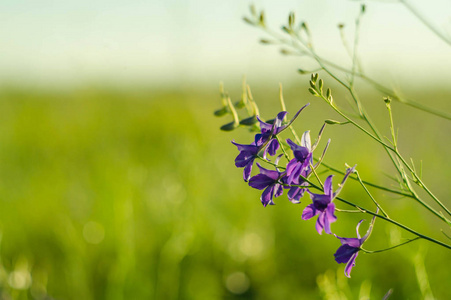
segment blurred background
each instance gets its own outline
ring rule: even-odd
[[[5,0],[0,3],[0,207],[0,299],[380,299],[392,288],[392,299],[451,299],[450,251],[422,240],[379,254],[360,254],[350,280],[343,275],[344,265],[335,264],[333,254],[341,243],[333,236],[319,236],[314,229],[314,220],[301,221],[301,211],[310,202],[306,196],[299,205],[290,204],[285,195],[275,200],[277,205],[264,208],[259,201],[260,191],[249,188],[242,180],[242,169],[235,168],[234,160],[239,151],[229,142],[250,143],[253,135],[243,127],[231,132],[221,132],[218,127],[231,121],[230,116],[217,118],[212,113],[221,106],[218,88],[221,80],[233,101],[240,100],[242,76],[246,76],[264,119],[272,119],[279,110],[278,85],[283,83],[287,108],[291,116],[307,102],[312,103],[294,125],[299,133],[310,129],[314,137],[325,120],[340,118],[307,91],[309,75],[298,74],[297,69],[313,70],[316,64],[304,57],[280,55],[280,47],[258,43],[266,34],[244,23],[242,17],[249,14],[249,1],[174,0],[164,1],[49,1]],[[341,22],[347,42],[353,44],[356,17],[363,2],[367,8],[361,22],[359,52],[365,74],[407,97],[449,114],[451,110],[449,77],[451,68],[451,47],[402,4],[395,1],[260,1],[252,2],[266,13],[268,26],[276,30],[285,23],[290,10],[309,25],[317,51],[326,58],[349,68],[351,63],[336,26]],[[402,152],[422,168],[423,179],[444,203],[450,206],[450,121],[393,101],[394,116]],[[333,139],[325,161],[339,169],[356,164],[364,180],[395,187],[394,170],[382,149],[350,126],[329,126],[323,137]],[[371,190],[393,218],[445,242],[446,238],[440,231],[445,226],[411,200]],[[418,1],[409,2],[446,40],[451,38],[451,6],[448,0]],[[390,135],[383,95],[358,80],[356,90],[382,133]],[[411,235],[379,220],[366,248],[374,251],[394,245]],[[366,216],[341,213],[332,228],[338,235],[354,237],[357,222]],[[342,197],[371,208],[371,201],[355,182],[349,181]],[[334,100],[345,107],[350,96],[325,73],[319,74],[334,91]]]

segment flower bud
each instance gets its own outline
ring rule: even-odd
[[[222,107],[224,108],[219,109],[215,111],[214,110],[214,115],[219,117],[225,115],[227,112],[227,107]]]
[[[258,118],[257,120],[256,116],[251,116],[251,117],[244,119],[240,121],[240,125],[250,126],[256,124],[258,122]]]
[[[221,130],[226,131],[231,131],[238,127],[238,124],[234,122],[230,122],[230,123],[224,125],[220,127]]]

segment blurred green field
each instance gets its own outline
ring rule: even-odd
[[[432,295],[438,299],[451,299],[450,251],[422,240],[391,251],[372,255],[360,254],[350,280],[343,276],[344,265],[335,264],[333,254],[341,243],[332,236],[319,236],[314,229],[314,221],[301,221],[301,211],[309,201],[307,197],[298,205],[291,204],[284,195],[276,200],[277,206],[263,208],[259,200],[260,192],[249,188],[242,180],[242,170],[234,167],[233,161],[238,152],[230,142],[248,143],[253,139],[245,129],[227,133],[220,132],[219,127],[230,120],[215,118],[212,113],[221,104],[216,90],[200,90],[161,92],[149,91],[120,91],[96,88],[64,92],[10,88],[0,91],[0,299],[381,299],[389,289],[393,289],[392,299],[424,299]],[[425,180],[449,206],[449,135],[450,123],[394,103],[395,114],[400,136],[400,147],[417,162],[423,158]],[[326,161],[342,169],[345,163],[357,164],[364,179],[380,183],[393,184],[384,174],[389,163],[380,149],[350,127],[328,127],[324,135],[333,139]],[[438,222],[414,202],[373,191],[391,215],[418,230],[443,240]],[[287,104],[291,115],[305,102],[312,102],[311,108],[298,119],[295,128],[300,132],[310,129],[314,137],[325,118],[338,118],[307,93],[304,86],[287,90]],[[410,236],[379,220],[366,248],[375,250],[387,247]],[[271,118],[277,109],[277,87],[258,90],[258,85],[253,89],[264,118]],[[332,226],[339,235],[354,236],[356,223],[362,216],[338,214],[339,221]],[[351,181],[342,196],[371,207],[370,199]],[[379,124],[386,125],[384,106],[368,98],[369,105]],[[449,105],[450,92],[430,96],[436,106]],[[240,89],[238,85],[230,92],[237,97]]]

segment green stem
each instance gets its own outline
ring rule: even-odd
[[[402,224],[394,220],[365,209],[364,208],[357,205],[342,198],[338,197],[334,199],[336,199],[344,203],[354,207],[358,209],[364,210],[365,212],[369,214],[377,217],[393,224],[419,237],[449,249],[451,249],[451,245],[449,245],[435,239],[422,234]]]
[[[445,112],[441,110],[435,109],[424,105],[414,100],[399,97],[390,89],[386,87],[362,73],[360,72],[354,72],[355,76],[357,76],[361,78],[378,90],[387,96],[389,96],[398,101],[402,103],[410,106],[446,119],[451,121],[451,114]],[[287,40],[282,37],[278,34],[272,31],[266,27],[261,27],[265,32],[277,40],[280,44],[284,44],[290,46],[296,50],[302,55],[309,55],[316,60],[318,59],[330,66],[334,68],[350,74],[352,74],[352,71],[326,59],[324,59],[316,55],[311,54],[312,47],[307,45],[302,44],[302,39],[297,35],[295,35],[299,40],[301,42],[302,46],[296,43],[291,40]]]
[[[285,150],[283,145],[278,136],[277,134],[275,137],[277,140],[284,155],[287,160],[290,161],[290,158]]]
[[[391,189],[383,186],[377,185],[373,183],[366,181],[362,180],[362,181],[365,185],[369,186],[382,190],[392,193],[407,197],[414,198],[412,195],[412,194],[405,193],[401,191]],[[320,164],[332,171],[340,174],[344,176],[345,172],[339,170],[323,162]],[[359,180],[355,177],[352,176],[352,175],[348,177],[350,178],[357,181]],[[319,160],[317,158],[313,158],[317,161]]]
[[[427,187],[422,181],[413,169],[407,163],[398,151],[395,152],[395,153],[401,161],[408,169],[412,174],[421,186],[431,197],[432,198],[451,216],[451,212]]]
[[[429,22],[407,1],[405,0],[398,0],[402,3],[403,3],[406,8],[413,14],[425,25],[432,31],[441,39],[450,46],[451,46],[451,40],[449,39],[445,36],[439,31]]]
[[[321,189],[324,189],[324,186],[317,173],[316,172],[316,171],[313,165],[311,164],[310,163],[310,167],[312,171],[315,176],[321,187]]]
[[[448,249],[451,249],[451,245],[449,245],[435,239],[422,234],[396,221],[392,219],[386,217],[377,213],[366,209],[362,207],[344,199],[340,197],[336,197],[337,200],[353,207],[354,207],[359,210],[363,213],[367,213],[373,216],[377,217],[393,224],[419,237],[444,247]],[[320,187],[313,183],[308,179],[302,176],[300,176],[303,180],[310,184],[311,187],[321,191],[323,190]],[[294,186],[299,186],[297,185],[291,185]],[[298,185],[301,187],[303,186]]]
[[[287,169],[286,168],[278,165],[272,162],[265,159],[259,155],[258,154],[257,158],[268,164],[269,164],[277,168],[283,169]]]
[[[414,238],[402,243],[385,249],[377,250],[372,251],[364,249],[365,248],[361,248],[359,249],[366,253],[377,253],[387,251],[401,246],[417,240],[421,238],[422,237],[418,237]]]
[[[352,213],[362,213],[362,211],[358,210],[348,210],[335,208],[335,211],[341,212]]]
[[[367,118],[365,114],[362,109],[362,116],[364,116],[367,123],[372,129],[376,136],[373,135],[361,126],[341,112],[334,104],[328,101],[320,91],[317,91],[319,96],[329,104],[335,111],[352,124],[376,141],[383,146],[386,150],[393,163],[403,178],[407,186],[413,195],[416,200],[426,208],[432,212],[437,216],[444,221],[447,220],[443,216],[427,204],[417,196],[413,189],[410,185],[407,177],[395,161],[392,156],[388,151],[388,150],[392,151],[407,168],[413,175],[417,181],[421,186],[431,197],[437,203],[451,216],[451,212],[444,205],[427,187],[422,181],[416,173],[404,159],[398,150],[388,145],[381,140],[377,131],[372,124],[372,122]],[[350,91],[357,104],[359,103],[358,99],[356,98],[352,91],[348,86],[337,79],[341,83]],[[337,78],[326,69],[324,70],[334,78]]]
[[[388,214],[384,211],[380,205],[371,194],[362,181],[360,176],[357,170],[356,169],[355,173],[357,177],[358,180],[366,192],[375,204],[381,211],[385,217],[389,218]]]

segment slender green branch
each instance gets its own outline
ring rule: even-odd
[[[361,213],[365,211],[357,210],[348,210],[335,208],[335,211],[349,213]]]
[[[402,98],[390,89],[370,78],[361,72],[355,72],[354,75],[364,80],[370,84],[385,95],[391,97],[395,100],[410,106],[446,119],[451,121],[451,114],[445,112],[441,110],[435,109],[424,105],[414,100],[406,98]],[[309,55],[316,60],[320,59],[319,60],[332,67],[346,73],[352,74],[353,71],[343,67],[331,61],[310,53],[312,48],[305,45],[300,46],[300,44],[292,41],[293,40],[287,40],[278,34],[266,27],[261,27],[266,33],[276,39],[280,44],[284,44],[292,47],[296,50],[302,55]],[[301,39],[300,35],[294,34],[297,38]]]
[[[434,243],[449,249],[451,249],[451,245],[449,245],[435,239],[422,234],[402,224],[394,220],[378,214],[369,210],[364,209],[364,208],[357,205],[342,198],[338,197],[336,199],[344,203],[354,207],[362,210],[369,214],[377,217],[393,224],[409,232],[410,232],[419,237]]]
[[[386,217],[377,213],[366,209],[358,205],[344,199],[340,197],[336,197],[337,200],[353,207],[359,210],[363,213],[367,213],[373,216],[375,216],[386,221],[395,225],[419,237],[449,249],[451,249],[451,245],[442,242],[435,239],[422,234],[396,221],[392,219]],[[302,176],[300,176],[302,180],[308,183],[311,187],[321,191],[324,191],[319,186],[313,183],[308,179]],[[296,186],[302,187],[303,186],[297,185],[291,185]]]
[[[355,75],[365,81],[371,85],[385,96],[388,96],[397,101],[415,108],[451,121],[451,114],[444,111],[432,108],[433,107],[426,106],[416,101],[411,99],[398,96],[394,91],[388,88],[374,80],[362,73],[356,71]],[[318,57],[322,60],[321,61],[330,66],[334,68],[343,72],[351,74],[352,71],[347,69],[328,60],[323,58]]]
[[[445,36],[439,31],[426,19],[422,16],[418,10],[411,5],[408,1],[404,0],[398,0],[413,14],[425,25],[432,31],[441,39],[450,46],[451,46],[451,40]]]
[[[312,172],[315,176],[321,187],[321,189],[324,189],[324,185],[316,172],[316,171],[313,165],[311,164],[310,163],[310,167],[312,171]]]
[[[371,199],[380,210],[383,214],[385,217],[389,218],[388,214],[386,213],[380,205],[371,194],[362,181],[360,176],[357,170],[356,169],[355,173],[357,177],[358,180],[364,189]]]
[[[287,160],[290,161],[290,157],[289,156],[285,150],[283,145],[279,137],[278,136],[277,134],[276,137],[276,138],[284,155]]]
[[[451,216],[451,211],[435,196],[423,182],[421,179],[407,163],[398,151],[395,152],[395,153],[401,161],[408,169],[420,185],[436,202],[441,207]]]
[[[417,238],[410,239],[407,241],[402,243],[385,249],[377,250],[372,251],[364,249],[365,248],[361,248],[359,249],[366,253],[377,253],[387,251],[404,245],[417,240],[421,238],[422,237],[415,237]]]
[[[383,146],[400,174],[403,177],[404,181],[412,194],[417,201],[440,218],[445,221],[446,221],[438,212],[433,209],[418,197],[411,186],[409,181],[405,173],[399,164],[398,165],[388,150],[392,151],[398,158],[407,168],[412,174],[420,185],[431,197],[437,203],[451,216],[451,212],[444,205],[427,187],[420,178],[402,156],[398,150],[390,146],[385,143],[380,139],[379,134],[372,124],[372,123],[362,109],[362,116],[364,116],[367,123],[372,129],[376,136],[373,135],[361,126],[347,116],[343,113],[330,101],[323,95],[321,91],[315,87],[318,96],[324,100],[339,114],[348,121],[373,139]],[[343,83],[346,88],[350,91],[357,104],[359,104],[358,100],[355,96],[352,89]],[[329,73],[332,77],[336,78],[333,74]],[[326,68],[326,72],[329,72]]]
[[[268,164],[280,169],[287,169],[285,168],[286,167],[280,166],[279,165],[265,159],[259,155],[258,154],[257,158]]]
[[[350,85],[351,89],[354,85],[355,76],[357,65],[359,64],[358,60],[357,51],[359,41],[361,17],[362,17],[366,6],[362,6],[362,8],[356,20],[355,25],[354,43],[353,50],[352,65]]]
[[[279,83],[279,98],[281,106],[282,111],[287,111],[283,96],[283,92],[282,85],[283,84]],[[300,138],[299,138],[292,125],[289,126],[290,130],[295,138],[297,143],[300,144],[301,144]],[[287,117],[285,115],[284,120],[285,122]]]
[[[366,181],[362,181],[365,185],[369,186],[382,190],[392,193],[407,197],[413,198],[412,194],[407,193],[400,191],[392,189],[382,186]],[[322,161],[322,166],[323,166],[332,171],[340,174],[343,175],[346,173],[333,167],[323,162]],[[352,175],[348,177],[350,178],[357,181],[359,180],[355,177],[352,176]],[[317,161],[319,160],[317,158],[313,158]]]

